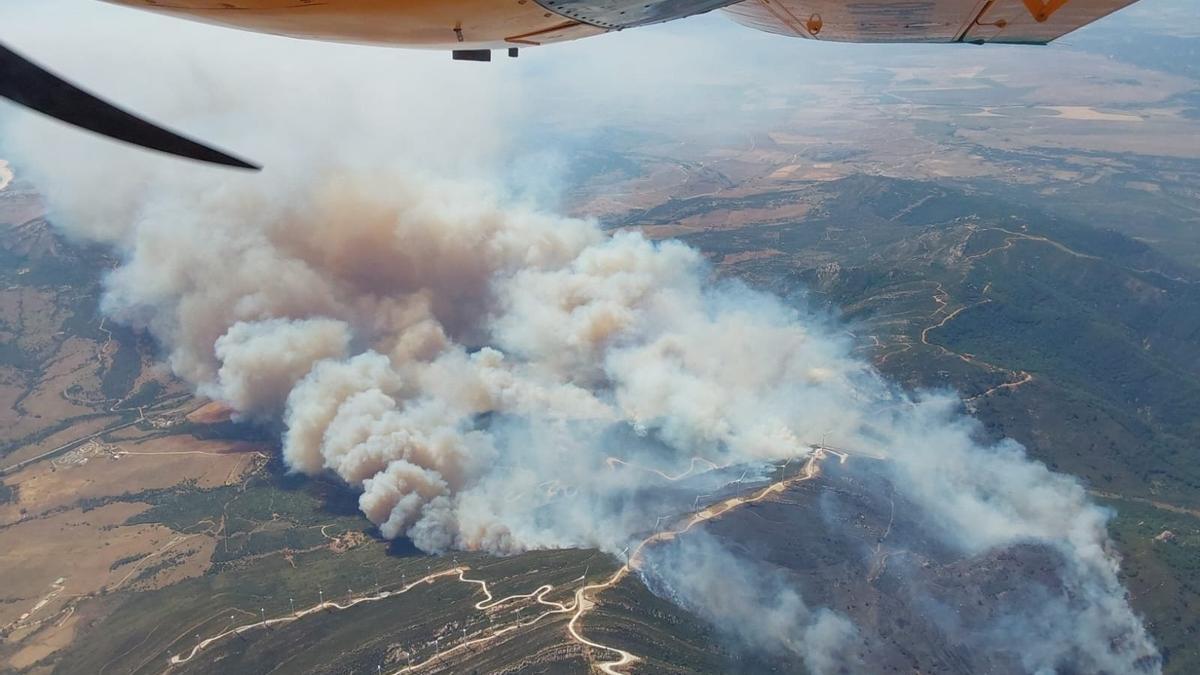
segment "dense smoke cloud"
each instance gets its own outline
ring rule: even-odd
[[[885,457],[893,482],[945,542],[966,556],[1031,540],[1061,552],[1065,590],[992,627],[988,645],[1024,636],[1030,672],[1047,672],[1067,661],[1086,672],[1129,672],[1153,647],[1125,598],[1105,532],[1107,514],[1090,503],[1078,483],[1027,459],[1018,445],[980,446],[974,426],[948,394],[911,399],[883,381],[825,323],[768,295],[715,279],[700,253],[676,242],[655,243],[630,233],[609,236],[590,221],[561,217],[513,196],[512,181],[498,181],[508,103],[520,82],[412,55],[421,71],[385,52],[319,48],[181,26],[181,34],[204,36],[203,65],[167,47],[149,70],[177,85],[187,71],[205,85],[180,97],[173,88],[131,87],[136,102],[158,105],[268,165],[258,176],[185,165],[78,135],[23,115],[6,126],[6,150],[48,195],[56,222],[70,237],[112,245],[124,260],[107,278],[103,311],[156,336],[176,374],[247,416],[282,420],[284,462],[305,475],[333,473],[361,492],[360,508],[387,538],[406,536],[424,550],[472,549],[505,554],[536,548],[594,546],[618,554],[665,515],[679,514],[747,469],[752,480],[765,474],[767,462],[805,457],[820,437]],[[759,573],[707,539],[653,557],[654,585],[692,610],[777,653],[802,654],[813,672],[856,667],[841,648],[858,634],[847,618],[808,606],[786,582]],[[738,470],[700,472],[685,484],[667,482],[644,466],[675,474],[696,466],[696,457]],[[715,577],[728,581],[729,598],[708,593]]]

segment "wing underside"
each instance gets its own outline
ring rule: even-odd
[[[797,37],[832,41],[885,43],[896,42],[941,43],[954,42],[1029,44],[1044,44],[1130,4],[1135,0],[745,0],[723,9],[740,23],[763,31]]]

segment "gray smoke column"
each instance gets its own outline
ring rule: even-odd
[[[719,542],[702,531],[649,551],[647,576],[656,592],[676,600],[684,607],[729,633],[753,650],[803,663],[808,672],[818,675],[851,672],[868,672],[855,651],[861,639],[854,624],[842,615],[824,608],[811,609],[789,581],[758,561],[735,555]]]
[[[618,553],[667,514],[685,511],[699,495],[729,484],[726,471],[702,472],[686,483],[669,483],[646,467],[676,474],[705,461],[763,469],[768,462],[804,458],[822,436],[887,457],[893,482],[947,544],[967,555],[1029,541],[1049,544],[1064,557],[1067,590],[1016,617],[1003,636],[1030,640],[1028,670],[1046,673],[1069,658],[1084,672],[1130,672],[1136,659],[1156,653],[1117,580],[1118,563],[1106,536],[1107,513],[1089,502],[1079,483],[1030,460],[1016,443],[982,446],[955,398],[941,393],[912,398],[885,382],[829,326],[766,294],[715,278],[700,253],[677,242],[652,242],[635,233],[606,234],[594,222],[559,216],[519,199],[498,179],[505,88],[480,76],[406,56],[427,69],[408,73],[380,52],[317,50],[221,33],[229,49],[214,49],[208,29],[186,27],[206,39],[203,64],[165,46],[149,73],[204,83],[200,91],[148,90],[126,82],[143,103],[158,102],[269,166],[260,177],[193,167],[76,135],[23,115],[6,126],[7,152],[48,194],[56,223],[69,237],[110,245],[123,261],[107,278],[103,307],[109,316],[153,333],[176,374],[247,416],[283,421],[283,456],[291,471],[335,475],[361,493],[360,508],[387,538],[405,536],[425,551],[481,550],[505,554],[540,548],[591,546]],[[752,630],[784,653],[805,653],[816,673],[836,667],[841,643],[855,638],[855,627],[831,611],[806,608],[794,589],[748,602],[711,602],[703,590],[718,576],[750,589],[759,576],[728,553],[691,549],[701,566],[656,559],[656,584],[701,615]],[[416,105],[396,92],[468,92]],[[345,86],[346,72],[358,73],[357,88]]]

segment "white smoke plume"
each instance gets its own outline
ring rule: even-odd
[[[755,561],[736,556],[707,534],[701,532],[649,551],[647,574],[659,584],[655,591],[679,601],[682,606],[730,633],[752,648],[803,663],[808,672],[817,675],[866,671],[855,649],[860,639],[856,627],[846,617],[825,608],[811,609],[788,581]]]
[[[953,396],[908,397],[883,381],[824,323],[766,294],[715,279],[700,253],[681,244],[603,232],[594,222],[557,216],[513,196],[512,181],[495,180],[517,80],[415,56],[286,43],[184,26],[169,38],[146,32],[159,54],[139,81],[166,82],[160,89],[122,80],[133,105],[155,105],[268,165],[260,176],[189,166],[68,132],[27,116],[15,116],[5,128],[5,153],[48,194],[56,224],[73,238],[107,244],[124,260],[107,278],[103,310],[156,336],[176,374],[245,415],[283,421],[283,456],[289,469],[311,475],[330,472],[361,492],[360,508],[386,538],[405,536],[427,552],[466,549],[506,554],[537,548],[592,546],[616,553],[650,529],[661,514],[685,511],[698,495],[730,481],[721,471],[704,472],[684,487],[610,458],[671,473],[686,470],[698,455],[713,463],[752,466],[804,456],[825,433],[841,445],[886,455],[895,484],[948,543],[967,555],[1031,540],[1055,547],[1066,561],[1070,600],[1050,599],[1023,621],[1044,631],[1028,654],[1030,672],[1048,672],[1069,658],[1088,672],[1127,672],[1154,648],[1126,600],[1105,532],[1107,513],[1091,504],[1077,482],[1028,459],[1016,444],[983,447]],[[837,643],[856,634],[844,617],[809,608],[793,593],[769,605],[701,602],[705,580],[736,565],[713,552],[705,565],[655,567],[682,602],[705,616],[773,617],[774,643],[807,653],[813,672],[827,671]],[[182,35],[203,36],[206,60],[199,62],[168,43]],[[60,49],[46,56],[87,72],[86,57]],[[202,84],[179,95],[174,86],[185,79]]]

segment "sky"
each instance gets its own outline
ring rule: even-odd
[[[588,128],[597,116],[638,127],[683,124],[718,133],[735,133],[740,124],[741,92],[770,89],[773,84],[834,79],[851,67],[884,66],[899,58],[957,67],[986,60],[1013,47],[961,45],[853,45],[801,40],[754,31],[728,20],[721,12],[524,51],[519,59],[500,58],[488,64],[451,62],[447,53],[320,43],[227,30],[91,0],[9,0],[0,7],[0,41],[109,98],[157,120],[186,129],[219,143],[223,125],[253,125],[265,136],[295,125],[277,125],[271,103],[249,90],[243,97],[203,102],[205,80],[180,76],[174,65],[199,56],[235,68],[270,70],[277,83],[315,92],[323,86],[330,96],[359,96],[365,89],[396,88],[396,105],[404,105],[407,98],[467,97],[481,114],[499,120],[504,129],[536,133],[539,124]],[[1121,54],[1150,53],[1159,47],[1144,35],[1184,35],[1200,26],[1200,5],[1189,0],[1144,0],[1038,51],[1051,63],[1055,52],[1080,49]],[[305,71],[325,63],[337,68],[337,82],[311,81]],[[210,110],[188,111],[194,106],[218,107],[227,114],[215,117]],[[220,78],[220,69],[202,74],[204,78]]]

